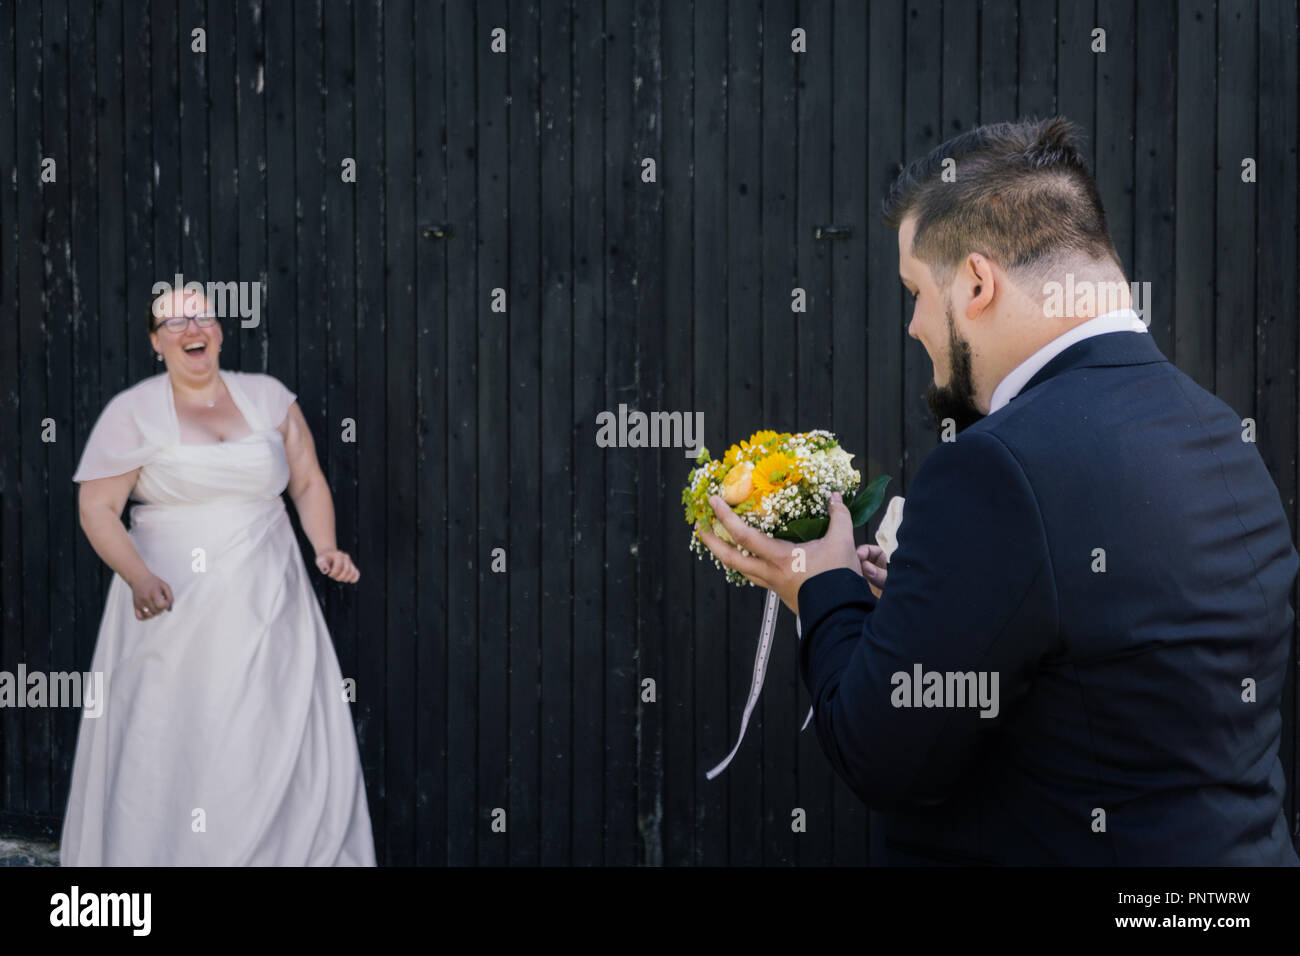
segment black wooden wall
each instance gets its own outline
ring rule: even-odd
[[[356,719],[381,861],[394,864],[811,864],[863,862],[869,838],[867,815],[799,726],[807,709],[787,613],[758,717],[730,770],[713,783],[703,773],[731,747],[750,674],[761,594],[731,589],[689,554],[678,498],[688,465],[679,450],[598,448],[594,420],[603,409],[703,411],[714,448],[759,428],[833,427],[871,473],[891,472],[899,494],[937,440],[923,396],[932,371],[921,345],[906,338],[894,234],[879,223],[878,200],[901,162],[978,123],[1062,111],[1087,129],[1115,241],[1132,279],[1152,282],[1151,332],[1168,357],[1259,425],[1259,444],[1295,528],[1297,484],[1297,0],[1095,2],[988,0],[541,1],[6,0],[0,7],[0,610],[0,670],[88,668],[108,577],[77,527],[72,473],[89,427],[110,395],[154,371],[141,316],[156,279],[262,280],[268,290],[261,328],[226,327],[226,367],[275,373],[298,393],[336,497],[340,541],[363,570],[359,587],[317,582],[345,675],[358,679]],[[0,713],[0,827],[58,830],[76,738],[73,711]],[[1295,673],[1291,674],[1283,757],[1295,792]],[[807,289],[808,313],[791,314],[791,288]],[[640,702],[642,678],[657,680],[658,702]],[[358,443],[340,442],[342,419],[356,420]],[[508,810],[506,833],[490,829],[494,807]],[[807,31],[807,53],[791,52],[793,28]],[[793,808],[807,811],[807,833],[791,832]],[[1245,157],[1258,162],[1258,182],[1241,182]],[[356,158],[357,182],[341,181],[343,158]],[[56,160],[57,180],[41,183],[42,158]],[[190,51],[194,28],[206,30],[207,53]],[[846,239],[815,238],[824,225],[848,229]],[[492,289],[507,290],[507,312],[492,311]],[[506,30],[507,53],[491,52],[495,27]],[[489,569],[496,547],[506,549],[507,572]],[[41,441],[43,419],[57,423],[57,442]],[[656,160],[657,181],[642,181],[643,158]],[[1092,52],[1094,27],[1105,29],[1106,52]]]

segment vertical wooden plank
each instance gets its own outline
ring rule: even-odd
[[[178,25],[178,78],[180,110],[180,140],[171,149],[181,157],[178,184],[182,217],[180,222],[181,266],[186,275],[186,281],[195,280],[205,283],[213,278],[210,274],[209,215],[209,96],[207,70],[209,58],[214,51],[228,46],[229,39],[211,30],[207,20],[204,0],[184,0],[179,4]],[[204,29],[206,52],[195,52],[194,29]],[[230,334],[240,325],[226,318],[222,323],[224,334]]]
[[[1077,124],[1086,136],[1085,148],[1095,163],[1096,82],[1097,58],[1107,54],[1093,54],[1092,49],[1092,31],[1098,26],[1095,5],[1091,0],[1058,4],[1057,45],[1057,107],[1059,112]]]
[[[206,222],[208,235],[206,279],[218,282],[251,281],[257,277],[241,275],[239,268],[239,210],[240,206],[238,105],[240,96],[236,76],[238,50],[241,43],[236,24],[236,3],[232,0],[210,0],[206,10],[207,43],[205,88],[209,136]],[[222,319],[223,335],[220,357],[222,368],[239,369],[240,341],[246,333],[238,316]],[[241,184],[253,194],[260,190],[260,176]]]
[[[509,254],[509,194],[510,160],[508,130],[509,67],[512,44],[505,0],[493,0],[478,5],[478,22],[471,38],[476,55],[478,199],[481,235],[476,249],[478,276],[475,302],[478,342],[478,546],[471,558],[478,575],[478,738],[477,773],[479,784],[478,863],[503,866],[508,860],[508,836],[493,831],[490,818],[497,807],[510,811],[508,787],[508,580],[490,570],[491,549],[509,546],[508,500],[509,492],[509,372],[507,344],[510,312],[513,308]],[[491,31],[499,27],[506,29],[507,53],[495,54],[490,51]],[[506,313],[493,310],[494,289],[506,290]]]
[[[43,183],[42,200],[45,216],[43,250],[45,275],[44,366],[41,370],[46,379],[46,404],[34,418],[53,420],[56,426],[56,440],[37,446],[44,452],[46,485],[43,491],[49,531],[48,547],[37,560],[47,563],[48,588],[33,595],[33,600],[45,602],[49,630],[38,631],[41,654],[28,657],[28,668],[49,671],[63,659],[58,649],[72,644],[75,621],[75,592],[73,579],[60,570],[74,565],[76,522],[62,477],[74,473],[75,422],[72,354],[74,350],[75,273],[72,262],[71,183],[86,176],[75,171],[85,160],[73,155],[69,106],[69,26],[66,0],[45,0],[42,22],[43,145],[44,155],[57,160],[58,181]],[[66,791],[57,781],[69,772],[71,756],[58,728],[63,724],[49,709],[38,718],[49,734],[49,750],[40,755],[50,788],[36,809],[44,813],[54,812],[54,790]]]
[[[447,628],[447,521],[449,480],[460,481],[447,473],[447,407],[448,263],[451,239],[434,237],[427,228],[447,222],[447,165],[443,148],[445,124],[445,4],[414,4],[414,61],[416,264],[417,477],[415,510],[417,515],[416,552],[418,586],[416,592],[418,701],[416,719],[415,832],[417,865],[447,864],[446,808],[448,785],[445,756],[447,741],[447,656],[450,633]]]
[[[833,427],[833,355],[835,312],[832,291],[832,261],[843,240],[816,237],[817,227],[833,223],[835,175],[833,144],[833,95],[846,78],[840,71],[847,65],[835,58],[838,27],[832,0],[815,0],[800,5],[799,22],[808,32],[808,52],[794,57],[798,79],[796,248],[798,282],[807,294],[807,312],[797,316],[796,373],[797,430]],[[830,864],[834,839],[833,790],[826,772],[827,763],[813,732],[799,732],[811,701],[798,671],[798,638],[789,639],[792,621],[782,609],[782,639],[774,644],[767,689],[781,710],[767,726],[774,742],[782,743],[783,763],[766,765],[764,774],[780,785],[787,803],[770,807],[770,826],[785,854],[782,862],[824,865]],[[806,811],[806,832],[793,833],[792,812],[796,806]]]
[[[469,4],[449,1],[446,8],[447,220],[458,228],[448,245],[447,316],[461,318],[447,323],[448,398],[447,473],[459,491],[448,496],[447,555],[448,634],[447,735],[447,825],[449,865],[473,865],[476,861],[479,832],[490,825],[489,810],[500,803],[495,795],[479,796],[476,773],[478,592],[478,500],[473,490],[478,484],[477,333],[480,312],[486,309],[486,292],[480,294],[477,261],[478,236],[475,157],[479,150],[475,96],[475,61],[487,44]],[[365,110],[357,114],[360,125]]]
[[[507,315],[498,317],[508,337],[508,490],[501,510],[510,516],[507,538],[499,543],[506,549],[507,573],[490,573],[493,587],[503,589],[508,597],[508,738],[502,756],[508,758],[508,858],[510,865],[537,865],[540,858],[539,753],[540,701],[539,575],[542,561],[554,559],[540,534],[541,484],[540,433],[540,326],[541,322],[539,73],[540,67],[539,10],[530,0],[510,0],[508,58],[496,58],[508,65],[508,107],[504,120],[508,142],[508,281],[503,282],[509,298]],[[480,560],[491,562],[490,552]]]
[[[1241,241],[1241,237],[1255,235],[1259,182],[1243,182],[1243,163],[1247,158],[1258,163],[1259,143],[1256,131],[1258,62],[1257,42],[1258,14],[1256,2],[1220,3],[1218,10],[1218,98],[1216,150],[1215,271],[1215,322],[1214,335],[1215,393],[1243,418],[1255,416],[1256,266],[1256,244]]]
[[[662,703],[642,701],[640,680],[649,676],[661,684],[665,659],[664,574],[666,556],[666,476],[676,477],[684,456],[678,447],[635,453],[639,463],[635,497],[638,531],[634,550],[639,571],[634,586],[638,616],[622,643],[622,653],[627,661],[635,711],[637,863],[654,866],[663,864],[663,742]],[[670,183],[684,182],[687,166],[670,166],[663,150],[663,14],[659,0],[636,0],[633,61],[634,157],[655,157],[657,182],[639,183],[634,192],[635,323],[637,343],[637,407],[646,411],[665,410],[666,327],[664,277],[664,193]]]
[[[725,66],[726,20],[708,34],[717,58],[697,63],[694,45],[698,38],[692,9],[672,11],[662,18],[663,62],[663,140],[664,188],[664,347],[675,358],[664,366],[664,403],[687,414],[704,413],[705,434],[699,440],[717,446],[708,429],[720,420],[701,407],[694,392],[694,367],[691,357],[697,246],[692,230],[696,179],[701,173],[695,154],[696,136],[720,135],[725,129],[722,76]],[[664,464],[664,500],[668,507],[663,517],[664,587],[670,598],[661,617],[667,640],[658,684],[658,708],[662,708],[663,769],[661,815],[663,861],[669,865],[695,862],[698,781],[692,660],[695,646],[693,562],[681,559],[688,542],[678,494],[693,463],[681,455],[669,455]],[[715,230],[730,188],[700,194],[700,213]],[[714,274],[710,283],[717,297],[725,290]],[[725,167],[709,181],[726,185]],[[716,165],[724,157],[721,149],[709,161]],[[720,306],[710,314],[721,315]]]
[[[78,654],[83,641],[92,641],[99,616],[99,561],[80,529],[76,510],[77,486],[70,481],[84,441],[102,406],[99,401],[100,348],[98,231],[99,201],[95,47],[96,15],[76,11],[68,20],[68,124],[70,261],[69,317],[64,356],[57,357],[51,373],[52,386],[69,395],[72,413],[62,440],[64,458],[52,471],[52,500],[56,511],[62,511],[67,539],[63,562],[55,564],[69,599],[65,605],[56,598],[56,621],[61,618],[66,630],[53,632],[52,667],[55,671],[87,670],[89,662]],[[54,788],[51,811],[59,815],[65,809],[80,713],[75,707],[57,711],[54,745]]]
[[[571,5],[573,32],[574,171],[573,327],[574,483],[574,572],[572,740],[572,864],[587,866],[602,864],[604,849],[604,792],[607,784],[604,728],[605,543],[603,534],[604,516],[598,504],[610,494],[606,484],[607,451],[596,445],[595,417],[608,406],[606,398],[604,273],[606,240],[604,185],[607,132],[603,126],[604,94],[604,21],[601,8],[576,2]]]
[[[1013,121],[1018,118],[1019,108],[1017,100],[1019,63],[1019,26],[1016,0],[983,0],[980,11],[980,122],[984,124]],[[918,26],[918,12],[914,9],[909,17],[907,76],[920,78],[913,66],[911,45]],[[919,36],[916,42],[931,43],[931,38]],[[908,151],[908,162],[917,155]],[[930,13],[931,23],[936,14]]]
[[[7,560],[0,562],[0,660],[11,662],[22,659],[22,607],[23,595],[21,515],[21,448],[28,429],[20,414],[20,298],[18,289],[23,235],[19,224],[20,189],[36,188],[26,165],[32,156],[18,157],[21,134],[18,127],[17,101],[27,95],[27,85],[18,79],[17,64],[23,56],[15,36],[16,15],[0,16],[0,311],[14,319],[0,324],[0,545]],[[5,707],[0,714],[0,806],[11,810],[23,807],[23,727],[20,710]]]
[[[797,145],[790,131],[798,129],[798,57],[791,48],[793,28],[805,25],[794,0],[776,0],[763,4],[761,154],[761,352],[758,365],[761,375],[758,407],[737,399],[729,405],[732,441],[759,428],[799,431],[798,409],[791,398],[797,394],[797,346],[806,316],[792,312],[792,291],[801,284],[798,268],[797,200],[798,194]],[[782,659],[776,644],[761,702],[749,729],[750,738],[728,769],[732,840],[730,863],[744,865],[789,863],[794,855],[790,818],[795,798],[793,774],[797,752],[790,728],[796,703],[788,677],[789,658]],[[756,634],[762,620],[764,591],[747,587],[731,592],[731,626],[729,630],[729,738],[735,740],[752,671]],[[809,45],[828,56],[828,36],[809,32]],[[761,743],[761,758],[755,757],[756,743]]]
[[[693,188],[695,262],[711,266],[694,270],[692,284],[694,322],[692,327],[693,405],[705,414],[705,442],[714,456],[721,456],[730,443],[741,439],[730,409],[743,409],[747,422],[757,422],[760,344],[756,319],[761,309],[761,200],[760,153],[762,130],[762,22],[757,4],[730,3],[724,31],[707,4],[696,3],[693,10],[693,50],[696,93],[693,162],[697,183],[725,183],[724,190]],[[694,787],[692,864],[718,866],[730,863],[731,777],[740,767],[735,763],[720,777],[707,781],[704,774],[732,748],[733,714],[743,691],[729,684],[731,587],[706,556],[693,562],[693,746],[688,765]],[[760,752],[755,724],[748,754]],[[749,769],[750,785],[757,786],[758,776]],[[726,269],[720,278],[714,262]],[[751,829],[751,843],[759,836]]]
[[[941,142],[975,128],[980,124],[980,53],[978,23],[979,6],[970,0],[945,0],[942,11],[943,33],[940,138]],[[1036,102],[1044,114],[1050,113],[1055,99],[1055,16],[1044,16],[1042,7],[1034,6],[1035,12],[1022,21],[1019,38],[1022,63],[1018,95],[1022,101]],[[1050,66],[1041,62],[1043,43],[1050,58]],[[914,350],[925,351],[919,343],[909,343]],[[911,311],[909,307],[905,312],[910,323]],[[1029,47],[1035,47],[1033,55],[1026,52]]]
[[[1206,389],[1215,389],[1215,262],[1214,235],[1217,194],[1215,118],[1217,114],[1216,71],[1205,68],[1217,58],[1215,13],[1212,0],[1185,0],[1177,5],[1178,27],[1177,77],[1176,242],[1174,296],[1174,349],[1171,357],[1177,366]]]
[[[152,174],[155,187],[153,226],[154,244],[154,274],[151,280],[172,282],[177,272],[183,272],[182,241],[183,210],[180,183],[183,144],[180,117],[179,74],[179,11],[175,4],[153,3],[150,8],[152,59],[147,101],[152,105]],[[185,276],[185,281],[204,279],[201,275]],[[164,371],[162,363],[155,363],[155,372]]]
[[[1177,17],[1172,0],[1137,5],[1135,85],[1137,124],[1135,129],[1133,182],[1135,214],[1132,281],[1150,283],[1150,301],[1141,303],[1154,342],[1166,356],[1173,358],[1175,265],[1174,178],[1168,173],[1175,168],[1177,152],[1175,94],[1175,54],[1177,46]]]
[[[562,0],[542,0],[540,20],[540,277],[539,281],[541,344],[540,362],[541,496],[540,524],[544,553],[541,557],[540,791],[539,795],[540,865],[565,866],[572,861],[574,753],[572,743],[573,723],[570,716],[574,688],[572,630],[575,597],[574,462],[581,433],[574,415],[573,307],[575,265],[574,120],[571,50],[573,38],[570,4]]]
[[[836,0],[833,12],[833,87],[831,91],[832,154],[831,179],[833,186],[831,221],[849,226],[852,235],[831,245],[831,259],[831,425],[867,482],[874,476],[867,473],[867,400],[874,383],[867,382],[867,318],[874,309],[866,288],[868,270],[867,241],[879,218],[876,194],[867,177],[866,159],[872,134],[868,114],[868,7],[852,0]],[[813,780],[816,791],[827,795],[832,815],[825,822],[830,840],[829,851],[818,847],[815,855],[806,852],[800,843],[799,863],[858,866],[866,865],[868,815],[863,804],[842,783],[830,767],[811,724],[800,735],[800,792]],[[800,694],[797,720],[801,726],[811,701],[805,688]]]
[[[265,343],[264,366],[250,365],[247,370],[268,372],[280,379],[292,390],[297,391],[297,282],[295,249],[297,212],[296,207],[294,119],[294,25],[292,4],[269,3],[262,11],[265,22],[265,59],[264,76],[266,103],[267,263],[268,276],[262,325]]]
[[[127,168],[124,155],[128,147],[125,119],[126,103],[124,80],[123,3],[113,2],[99,8],[94,23],[96,79],[95,90],[98,155],[97,159],[99,300],[96,304],[99,348],[98,388],[93,397],[96,416],[110,397],[127,386],[127,360],[131,343],[147,343],[147,305],[134,310],[127,293],[126,230],[127,226],[126,191]],[[110,573],[96,555],[98,580],[93,627],[80,635],[87,640],[81,648],[83,664],[88,668]]]
[[[1297,6],[1294,0],[1260,0],[1258,15],[1259,59],[1258,108],[1261,128],[1258,143],[1258,189],[1262,191],[1258,209],[1256,279],[1258,346],[1255,391],[1259,430],[1258,449],[1277,485],[1294,540],[1297,529],[1298,444],[1300,417],[1297,371],[1300,366],[1300,315],[1297,282],[1300,275],[1300,239],[1296,234],[1300,216],[1297,197],[1297,147],[1300,143],[1297,126]],[[1292,646],[1282,707],[1283,728],[1280,754],[1288,773],[1286,818],[1294,836],[1297,822],[1296,786],[1300,786],[1296,725],[1296,645]],[[1293,608],[1300,608],[1300,580],[1296,583]]]
[[[867,447],[862,462],[866,476],[892,474],[890,493],[904,495],[903,398],[903,363],[905,350],[923,349],[919,342],[905,340],[905,329],[911,313],[905,314],[898,268],[899,259],[897,233],[883,225],[879,203],[903,165],[903,101],[897,94],[898,77],[903,74],[904,2],[896,1],[870,5],[868,69],[868,136],[866,162],[869,195],[873,213],[867,225],[867,339]],[[857,799],[837,777],[837,800]]]
[[[1045,118],[1056,113],[1056,52],[1057,20],[1055,4],[1025,0],[1019,5],[1018,34],[1017,106],[1019,117],[1035,116]],[[950,38],[949,27],[955,24],[949,19],[950,11],[965,23],[965,13],[956,14],[951,8],[968,6],[964,0],[946,0],[945,5],[944,43],[946,48],[950,41],[964,45],[975,36],[959,35]],[[955,92],[955,83],[946,79],[953,65],[945,57],[945,73],[944,94],[946,112],[948,97]],[[945,138],[951,134],[945,125]]]
[[[155,208],[155,183],[153,161],[153,120],[151,103],[152,73],[152,28],[149,3],[145,0],[124,0],[122,43],[124,67],[123,79],[126,150],[124,156],[125,196],[125,235],[127,330],[125,341],[127,364],[126,373],[115,380],[105,375],[106,393],[114,393],[144,377],[159,373],[162,369],[153,352],[147,336],[152,285],[161,278],[170,282],[173,278],[164,267],[155,271],[153,219]]]
[[[604,748],[605,752],[604,865],[628,865],[636,863],[636,766],[635,713],[638,703],[635,663],[629,648],[639,611],[636,601],[637,560],[631,549],[637,538],[636,489],[639,451],[629,448],[605,449],[606,478],[605,507],[605,583],[607,598],[604,627]],[[607,322],[618,323],[635,314],[637,264],[635,260],[636,200],[640,190],[658,186],[641,182],[641,156],[636,155],[634,82],[635,29],[633,0],[610,0],[606,5],[604,80],[605,106],[605,200],[606,222],[604,310]],[[620,404],[637,407],[636,335],[616,332],[606,336],[606,387],[604,408],[616,413]]]
[[[298,403],[315,438],[318,458],[323,468],[328,469],[332,446],[324,438],[329,328],[328,324],[325,249],[325,203],[324,180],[326,173],[324,146],[325,123],[322,0],[295,0],[293,7],[293,123],[296,230],[294,240],[295,299],[293,308],[297,318],[297,336],[292,373],[287,367],[282,374],[293,374],[297,385]],[[343,588],[312,569],[311,579],[321,601],[327,592]]]
[[[50,576],[46,557],[49,548],[47,447],[41,439],[42,423],[49,409],[45,371],[48,347],[46,322],[45,265],[49,250],[44,211],[45,189],[58,187],[41,181],[42,161],[50,152],[46,137],[58,138],[44,126],[43,72],[46,52],[42,6],[32,3],[17,11],[16,24],[18,87],[15,115],[17,121],[19,264],[18,282],[20,443],[23,508],[21,519],[23,586],[21,659],[30,670],[43,670],[48,662]],[[22,792],[19,809],[42,813],[49,804],[50,778],[48,757],[50,750],[49,714],[47,710],[27,715],[22,724]],[[66,153],[52,158],[61,160],[66,175]]]
[[[259,371],[267,368],[267,307],[268,303],[267,212],[268,164],[266,154],[266,103],[265,24],[261,0],[244,0],[236,6],[237,88],[237,121],[235,141],[238,158],[237,184],[238,276],[240,281],[260,282],[260,322],[256,328],[233,330],[222,350],[231,350],[229,365],[248,371]]]
[[[415,490],[416,475],[410,424],[415,414],[417,332],[414,293],[415,251],[415,157],[413,91],[412,14],[409,0],[390,1],[384,7],[386,276],[386,448],[388,461],[386,494],[387,546],[384,569],[387,592],[385,748],[386,806],[389,864],[414,864],[414,798],[415,649],[419,625],[415,611],[416,534],[411,517],[416,511]]]
[[[360,540],[358,567],[376,578],[385,566],[387,550],[386,492],[385,362],[386,252],[384,171],[386,162],[385,131],[384,19],[387,12],[380,0],[358,0],[354,13],[357,101],[366,105],[357,111],[356,154],[358,162],[356,240],[356,364],[358,371],[356,403],[357,442],[355,450],[365,463],[364,479],[360,482],[354,522],[365,531]],[[389,862],[385,739],[386,679],[385,656],[380,653],[381,635],[387,635],[388,611],[384,582],[358,588],[357,618],[363,629],[357,639],[371,651],[360,655],[357,667],[358,699],[355,712],[362,762],[370,787],[368,793],[378,859],[382,865]]]
[[[1137,122],[1134,111],[1136,33],[1135,12],[1131,0],[1098,0],[1098,22],[1107,32],[1107,53],[1098,55],[1097,84],[1097,102],[1105,105],[1096,112],[1095,176],[1113,241],[1126,275],[1133,279],[1134,212],[1134,135]]]

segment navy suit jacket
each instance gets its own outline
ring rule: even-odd
[[[1283,810],[1285,783],[1279,759],[1280,710],[1294,620],[1290,596],[1299,561],[1278,493],[1254,443],[1243,441],[1240,416],[1168,362],[1148,334],[1113,331],[1067,347],[1034,376],[1014,400],[932,451],[912,482],[882,598],[875,600],[863,578],[847,568],[818,573],[799,588],[801,673],[814,701],[817,737],[835,770],[873,811],[872,861],[899,864],[1297,865]],[[996,713],[958,695],[979,672],[998,676]],[[921,673],[929,698],[894,675],[916,675]]]

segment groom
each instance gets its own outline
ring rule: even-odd
[[[836,500],[825,538],[799,547],[767,537],[740,521],[719,497],[712,502],[724,526],[752,557],[704,534],[722,562],[774,591],[800,616],[800,667],[814,703],[818,738],[836,772],[879,817],[872,836],[874,861],[900,864],[1297,865],[1284,817],[1279,708],[1295,620],[1289,597],[1299,562],[1276,488],[1237,413],[1174,367],[1159,351],[1124,295],[1111,312],[1083,305],[1059,315],[1044,284],[1072,280],[1076,290],[1128,288],[1073,124],[1061,118],[982,127],[954,138],[903,171],[885,201],[886,221],[898,230],[900,277],[916,303],[909,328],[934,363],[931,410],[961,434],[932,451],[912,481],[885,586],[883,570],[864,580],[846,507]]]

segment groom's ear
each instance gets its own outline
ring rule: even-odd
[[[971,253],[968,257],[961,277],[969,286],[970,299],[966,307],[966,316],[971,319],[975,318],[991,304],[996,290],[996,280],[992,263],[980,253]]]

